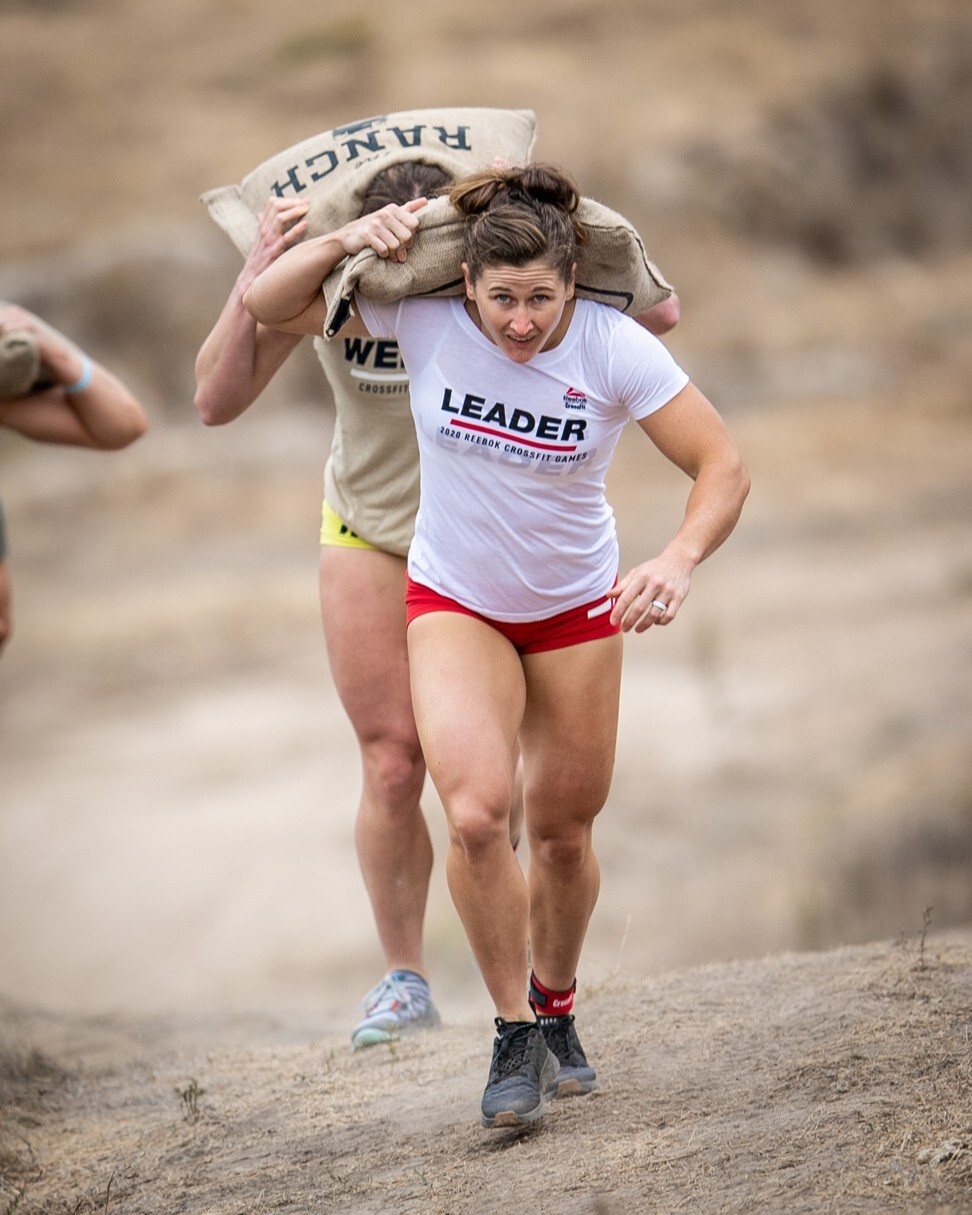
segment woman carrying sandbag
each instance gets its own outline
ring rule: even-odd
[[[465,297],[412,298],[381,305],[356,294],[354,308],[371,335],[396,337],[408,372],[421,461],[421,499],[409,560],[408,635],[412,700],[427,765],[446,810],[450,832],[449,887],[496,1011],[497,1034],[481,1112],[486,1127],[514,1125],[539,1118],[548,1097],[590,1092],[598,1083],[580,1045],[572,1015],[576,969],[600,882],[591,828],[608,795],[615,755],[623,633],[672,623],[686,598],[693,572],[732,532],[750,486],[743,460],[717,412],[653,336],[614,308],[574,296],[578,245],[586,236],[577,223],[578,190],[562,172],[543,166],[487,169],[455,185],[449,196],[462,224]],[[343,259],[367,249],[395,262],[408,259],[425,203],[391,206],[287,251],[252,284],[243,302],[259,322],[293,332],[320,333],[327,312],[320,285]],[[631,419],[692,482],[682,522],[662,552],[618,577],[618,540],[603,481],[620,432]],[[526,877],[509,847],[508,821],[517,739],[523,756],[525,822],[531,857]]]

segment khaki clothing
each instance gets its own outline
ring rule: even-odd
[[[419,467],[417,442],[410,407],[408,382],[396,340],[367,337],[314,339],[315,348],[335,398],[336,418],[331,451],[324,472],[324,497],[329,506],[353,532],[374,547],[398,556],[406,557],[413,533],[419,497]]]

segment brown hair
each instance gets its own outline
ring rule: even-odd
[[[473,282],[486,266],[505,265],[521,266],[535,260],[545,260],[552,264],[568,283],[579,246],[587,237],[575,214],[580,201],[579,189],[565,172],[552,166],[537,164],[525,166],[492,167],[473,174],[456,184],[449,192],[450,201],[466,218],[463,239],[463,258]]]
[[[402,205],[416,198],[431,197],[445,190],[454,180],[453,176],[443,169],[425,162],[416,160],[406,160],[389,166],[375,175],[363,196],[361,215],[372,213],[391,203]]]

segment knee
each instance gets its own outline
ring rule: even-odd
[[[529,837],[531,862],[563,874],[569,874],[581,870],[587,862],[591,849],[591,824],[561,826],[551,831],[530,830]]]
[[[418,741],[384,738],[374,740],[362,746],[362,759],[365,784],[374,795],[390,808],[409,807],[418,803],[425,777],[425,764]]]
[[[507,808],[492,807],[484,802],[465,802],[447,807],[452,842],[462,853],[468,862],[473,864],[494,854],[498,844],[509,850],[509,829]]]

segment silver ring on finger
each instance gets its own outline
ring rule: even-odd
[[[663,615],[667,613],[669,605],[659,600],[652,600],[650,606],[658,611]]]

